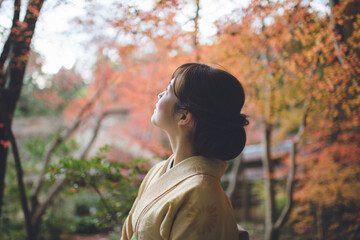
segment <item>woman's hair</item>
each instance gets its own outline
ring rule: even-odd
[[[192,113],[195,122],[194,139],[194,143],[196,154],[211,158],[217,158],[223,160],[233,159],[241,153],[246,143],[246,133],[243,127],[249,123],[245,115],[240,113],[245,101],[245,96],[243,88],[240,83],[234,76],[227,72],[204,64],[192,63],[188,63],[182,65],[176,69],[172,76],[175,96],[179,99],[175,106],[175,111],[187,110]]]

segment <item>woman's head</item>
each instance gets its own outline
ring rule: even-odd
[[[182,65],[175,70],[172,77],[172,88],[177,100],[174,105],[175,112],[188,111],[192,114],[194,121],[194,147],[197,154],[202,156],[227,160],[234,158],[243,150],[246,140],[246,134],[244,128],[248,123],[246,116],[240,113],[245,101],[245,96],[244,91],[240,83],[234,76],[227,72],[204,64],[192,63],[188,63]]]

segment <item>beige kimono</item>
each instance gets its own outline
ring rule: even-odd
[[[238,239],[238,233],[237,226],[230,201],[224,192],[220,184],[220,179],[227,167],[227,163],[223,161],[214,159],[209,159],[199,156],[195,156],[184,160],[166,172],[166,169],[170,160],[160,162],[150,170],[141,184],[138,195],[128,216],[124,224],[122,234],[122,240],[127,240],[134,239],[141,240],[176,239],[193,240],[197,239],[216,240],[233,240]]]

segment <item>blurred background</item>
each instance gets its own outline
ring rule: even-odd
[[[135,199],[140,182],[152,165],[172,154],[166,135],[149,123],[159,94],[166,88],[176,67],[187,62],[202,62],[227,70],[239,79],[246,91],[246,102],[243,111],[249,118],[251,124],[247,128],[247,144],[242,154],[231,161],[222,181],[223,188],[232,201],[238,223],[248,231],[251,239],[277,240],[296,239],[360,239],[360,108],[360,2],[356,0],[124,0],[0,0],[0,239],[8,240],[13,239],[119,239],[123,222]]]

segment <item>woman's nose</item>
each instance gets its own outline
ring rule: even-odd
[[[158,94],[158,99],[160,99],[164,94],[164,92],[160,92],[162,93]]]

